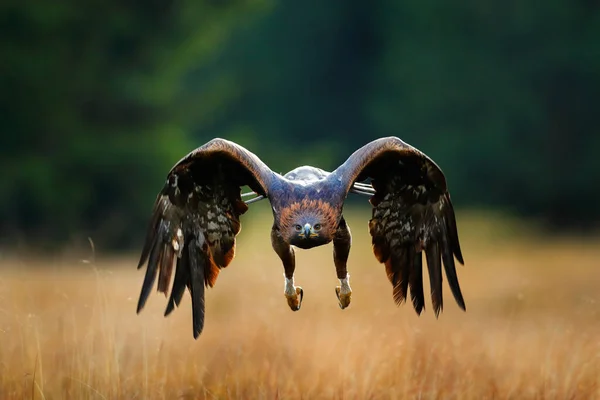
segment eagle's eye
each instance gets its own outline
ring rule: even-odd
[[[295,230],[299,232],[303,229],[302,228],[301,225],[297,225],[299,224],[295,225]]]
[[[321,228],[321,224],[315,224],[313,228],[315,231],[319,231]]]

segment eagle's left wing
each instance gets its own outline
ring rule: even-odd
[[[457,277],[454,258],[464,265],[459,242],[454,211],[447,188],[445,176],[438,166],[422,152],[395,137],[389,137],[376,140],[364,146],[351,155],[341,166],[332,173],[342,184],[342,189],[344,196],[359,182],[369,179],[375,192],[370,201],[373,207],[372,219],[368,222],[372,240],[373,250],[378,261],[385,264],[387,276],[392,284],[394,300],[399,304],[406,300],[409,287],[414,309],[420,314],[424,306],[422,263],[422,250],[425,252],[429,272],[433,307],[436,318],[443,307],[442,288],[442,261],[450,288],[458,305],[464,310],[465,305]]]
[[[239,145],[223,139],[214,139],[185,156],[169,172],[165,183],[156,200],[138,268],[148,264],[137,307],[138,314],[144,306],[158,275],[158,291],[167,294],[174,266],[176,268],[165,316],[178,306],[187,286],[192,297],[193,333],[196,339],[204,327],[205,297],[205,286],[213,286],[221,269],[227,266],[234,257],[236,236],[241,229],[240,216],[249,208],[241,198],[241,187],[246,185],[263,198],[269,198],[269,192],[276,174],[255,155]]]

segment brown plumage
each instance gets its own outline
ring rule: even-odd
[[[274,172],[251,152],[230,141],[216,138],[188,154],[172,168],[156,200],[138,268],[148,264],[138,304],[138,313],[143,307],[158,276],[158,291],[167,295],[174,268],[175,272],[165,314],[169,314],[181,301],[186,287],[190,291],[192,300],[194,337],[198,337],[204,326],[204,291],[206,286],[214,287],[220,270],[231,263],[235,254],[235,239],[241,228],[240,217],[248,208],[241,195],[241,187],[248,186],[259,196],[247,203],[263,198],[270,200],[273,211],[274,221],[271,235],[273,247],[283,262],[287,285],[292,282],[295,266],[294,247],[308,249],[334,241],[334,264],[340,281],[347,276],[346,264],[351,244],[350,232],[342,216],[344,200],[350,192],[369,195],[373,210],[372,217],[368,224],[375,258],[385,266],[386,274],[392,285],[393,300],[399,305],[410,296],[414,308],[420,315],[425,305],[423,282],[423,252],[429,272],[433,310],[437,317],[443,306],[442,289],[442,264],[455,300],[461,308],[465,307],[456,273],[454,257],[463,265],[454,212],[444,175],[437,165],[423,153],[395,137],[374,140],[351,155],[341,166],[331,173],[312,167],[299,167],[283,176]],[[299,309],[303,290],[286,291],[286,296],[293,311]],[[349,305],[349,298],[341,299],[339,287],[336,291],[342,309]],[[370,179],[369,185],[359,183]]]

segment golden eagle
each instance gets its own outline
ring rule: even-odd
[[[143,309],[158,274],[158,291],[166,295],[175,263],[176,268],[165,316],[178,306],[187,287],[191,293],[194,339],[203,331],[205,308],[205,287],[214,285],[221,268],[228,266],[234,257],[236,236],[241,229],[240,216],[247,211],[249,203],[265,199],[271,203],[274,220],[271,232],[272,247],[283,263],[285,282],[284,294],[291,309],[297,312],[302,304],[303,289],[294,283],[295,260],[294,247],[307,249],[333,242],[334,262],[340,284],[335,290],[342,310],[350,304],[351,294],[347,264],[351,243],[351,234],[342,212],[348,193],[367,195],[373,208],[369,227],[375,259],[385,264],[387,276],[393,286],[393,297],[397,305],[406,300],[409,287],[413,307],[419,315],[424,307],[422,256],[424,250],[429,271],[433,309],[437,318],[443,305],[442,292],[442,261],[451,291],[460,308],[466,309],[456,273],[454,257],[463,265],[454,211],[443,172],[428,156],[394,136],[372,141],[355,152],[340,166],[331,173],[309,166],[299,167],[282,176],[274,172],[255,155],[236,143],[217,138],[194,150],[177,162],[168,174],[164,186],[157,197],[138,267],[147,266],[137,308],[138,313]],[[243,186],[249,186],[253,192],[241,194]],[[254,198],[244,201],[243,197],[256,194]]]

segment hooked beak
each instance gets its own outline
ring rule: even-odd
[[[311,225],[307,223],[307,224],[304,225],[304,229],[303,234],[304,238],[308,238],[312,236],[311,234],[312,232]]]
[[[319,234],[314,231],[312,226],[311,225],[307,223],[306,225],[305,223],[303,230],[300,234],[301,237],[306,239],[310,238],[314,238],[319,236]]]

